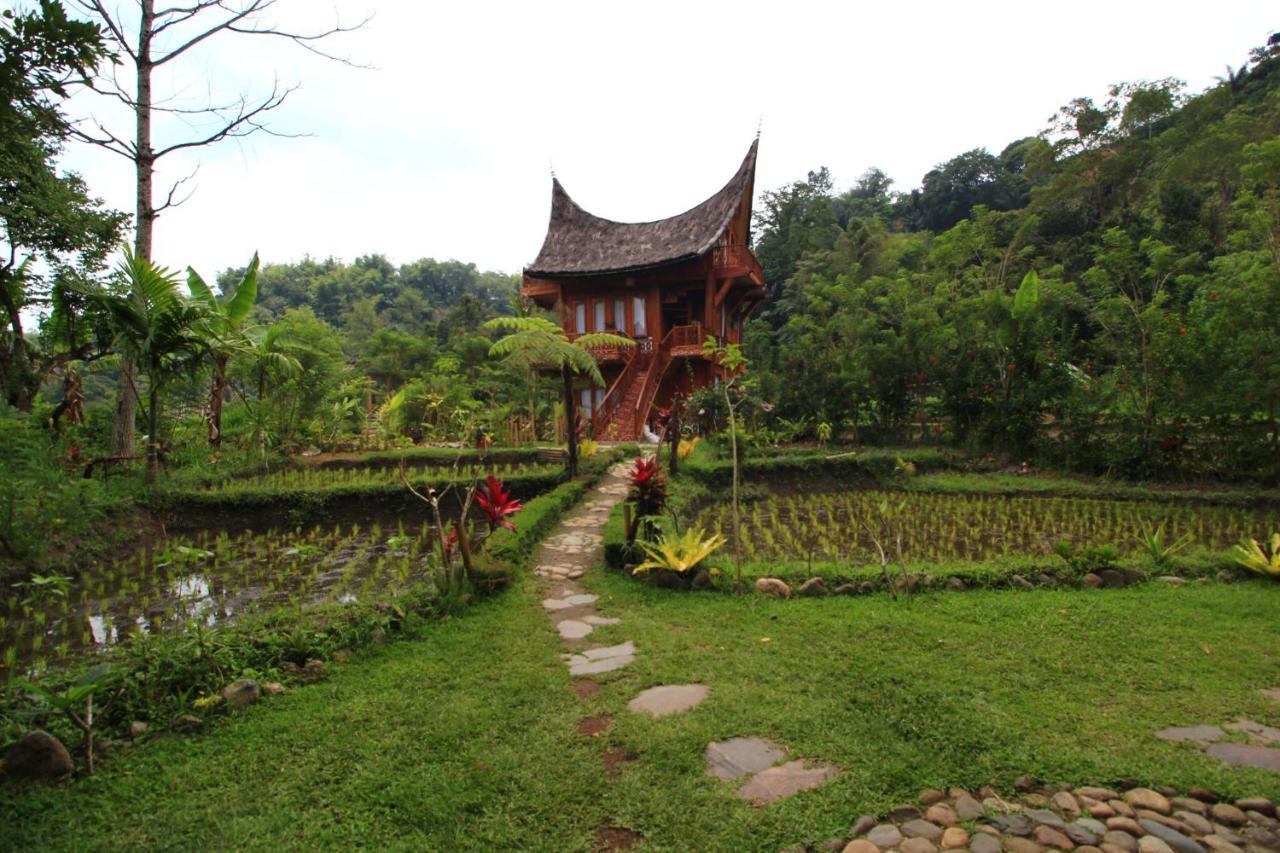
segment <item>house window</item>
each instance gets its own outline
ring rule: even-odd
[[[591,389],[585,388],[580,391],[580,405],[584,418],[589,418],[592,414],[592,401],[593,397]]]
[[[582,334],[586,332],[586,303],[582,302],[575,304],[575,330],[577,334]]]
[[[594,331],[601,332],[605,330],[605,323],[606,305],[604,300],[597,300],[593,302],[594,314]]]
[[[644,297],[637,296],[633,298],[633,335],[636,337],[643,337],[647,336],[647,330],[645,314],[645,302]]]
[[[613,306],[613,328],[620,331],[625,331],[627,327],[625,314],[626,308],[626,304],[625,299],[615,299]]]

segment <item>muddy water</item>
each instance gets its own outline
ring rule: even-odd
[[[156,632],[194,624],[217,625],[247,613],[280,606],[302,606],[325,602],[349,603],[386,597],[402,587],[430,576],[438,560],[438,543],[429,528],[422,524],[406,527],[352,526],[214,535],[210,532],[161,540],[131,558],[89,568],[78,578],[63,585],[25,585],[12,591],[0,608],[0,646],[4,651],[0,666],[26,668],[112,645],[131,634]]]

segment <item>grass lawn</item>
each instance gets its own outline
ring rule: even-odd
[[[884,596],[793,601],[660,591],[615,574],[589,574],[601,614],[622,617],[623,625],[598,628],[593,641],[635,641],[640,653],[633,666],[599,677],[605,688],[585,701],[574,697],[555,636],[530,582],[433,629],[426,638],[370,650],[323,682],[262,703],[204,736],[165,739],[116,758],[94,778],[64,788],[0,787],[0,819],[7,847],[51,849],[189,848],[282,849],[365,846],[422,849],[589,850],[595,827],[612,824],[638,829],[653,850],[766,850],[842,834],[860,813],[881,811],[930,786],[997,784],[1007,789],[1023,771],[1050,781],[1206,785],[1230,796],[1280,796],[1280,774],[1224,766],[1189,747],[1159,741],[1151,733],[1167,725],[1226,722],[1241,716],[1280,725],[1280,708],[1258,692],[1280,684],[1280,646],[1274,640],[1280,585],[1255,582],[1174,589],[1158,583],[1114,591],[975,592],[925,595],[898,604]],[[844,772],[823,787],[764,808],[751,808],[701,771],[705,743],[735,735],[764,735],[790,747],[793,756],[833,762]],[[625,712],[626,702],[646,686],[697,681],[712,686],[706,703],[683,715],[655,721]],[[573,732],[582,715],[613,713],[613,729],[594,739]],[[606,747],[634,754],[612,782],[600,763]]]

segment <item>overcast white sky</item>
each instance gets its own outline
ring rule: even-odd
[[[161,218],[154,243],[157,261],[179,268],[192,264],[209,276],[260,251],[265,262],[382,253],[399,263],[427,256],[470,261],[485,269],[518,272],[539,250],[549,212],[551,165],[572,195],[592,213],[622,221],[667,217],[701,201],[729,179],[762,122],[756,194],[827,164],[841,188],[875,165],[908,190],[934,165],[975,146],[998,152],[1008,141],[1041,131],[1058,106],[1081,94],[1102,100],[1111,82],[1177,76],[1199,92],[1280,26],[1280,8],[1271,0],[1217,2],[925,3],[685,2],[418,2],[414,0],[280,0],[277,20],[300,29],[375,15],[365,29],[332,42],[331,48],[376,67],[365,71],[323,61],[285,42],[227,36],[210,40],[156,80],[157,91],[181,91],[192,98],[269,90],[273,77],[302,86],[271,119],[275,130],[314,134],[301,140],[257,136],[166,158],[156,189],[200,166],[191,201]],[[65,158],[109,204],[133,212],[133,173],[127,160],[74,145]],[[110,117],[101,100],[82,96],[74,109]],[[161,129],[156,142],[177,141]]]

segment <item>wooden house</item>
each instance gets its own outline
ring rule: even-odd
[[[634,347],[594,351],[606,386],[577,388],[583,413],[597,440],[635,440],[656,409],[667,406],[674,397],[714,383],[724,370],[703,354],[703,342],[709,334],[721,341],[741,342],[743,320],[765,296],[763,270],[748,247],[758,140],[752,144],[738,170],[722,189],[694,208],[663,220],[639,223],[616,222],[593,215],[577,205],[553,176],[550,224],[538,258],[523,272],[522,294],[555,313],[570,339],[585,332],[608,331],[634,338]]]

